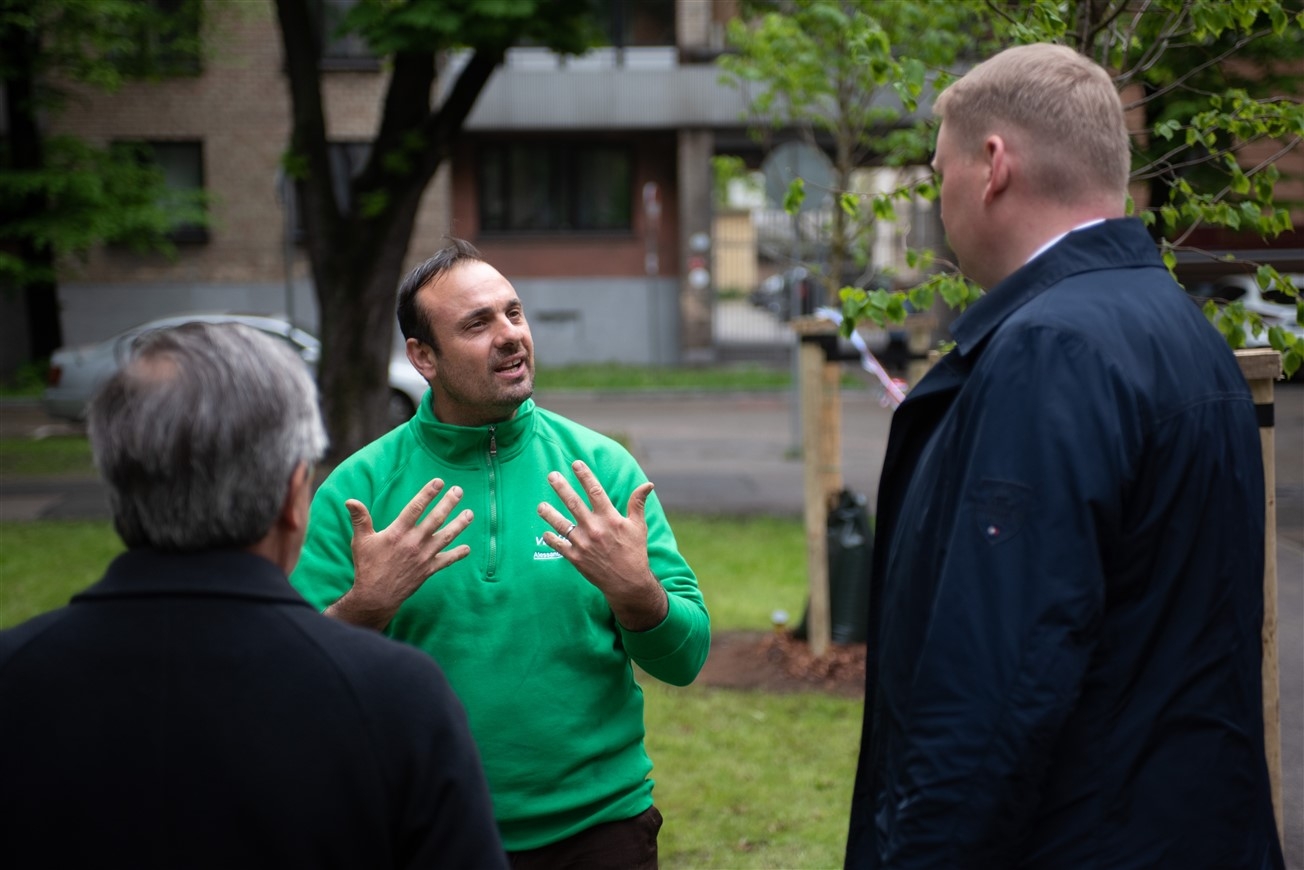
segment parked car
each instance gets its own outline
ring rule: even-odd
[[[810,315],[821,303],[818,298],[822,289],[811,277],[807,269],[799,265],[766,278],[754,289],[749,298],[753,305],[767,310],[779,320],[785,322],[791,319],[794,299],[798,300],[798,309],[800,316]]]
[[[124,361],[133,339],[146,332],[194,321],[213,323],[235,322],[253,327],[289,343],[314,373],[320,357],[320,342],[316,337],[278,316],[228,313],[193,313],[162,318],[129,329],[102,341],[82,346],[59,348],[52,354],[47,385],[42,398],[44,410],[53,417],[78,421],[85,419],[88,403],[95,391]],[[394,346],[389,365],[389,400],[387,408],[388,423],[391,428],[411,418],[428,385],[407,359],[401,338],[396,329]]]
[[[1194,300],[1201,305],[1211,299],[1220,305],[1240,301],[1245,309],[1259,315],[1266,327],[1280,326],[1298,338],[1304,339],[1304,327],[1297,322],[1297,307],[1294,299],[1277,289],[1263,290],[1253,274],[1236,274],[1222,277],[1212,281],[1193,286],[1188,291]],[[1256,336],[1246,329],[1246,347],[1265,347],[1269,344],[1266,329]],[[1282,275],[1304,293],[1304,274]]]
[[[841,307],[836,293],[830,296],[823,281],[803,266],[793,266],[781,272],[768,276],[748,295],[752,305],[769,310],[778,320],[786,322],[793,317],[794,301],[798,316],[809,316],[822,306]],[[841,284],[845,286],[856,285],[868,290],[890,288],[890,281],[881,275],[873,275],[866,282],[863,270],[852,267],[845,271]]]

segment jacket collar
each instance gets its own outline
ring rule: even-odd
[[[1110,219],[1072,232],[996,285],[954,321],[950,331],[956,342],[956,349],[939,360],[909,392],[902,406],[916,406],[929,396],[953,392],[963,385],[986,339],[1012,314],[1062,280],[1072,275],[1106,267],[1163,266],[1155,245],[1138,218]]]
[[[238,598],[307,605],[305,601],[293,588],[280,568],[264,558],[238,550],[213,550],[185,553],[166,552],[147,549],[135,549],[117,556],[110,564],[101,580],[71,599],[74,604],[108,599],[176,596]]]
[[[536,406],[533,399],[525,399],[511,419],[494,424],[470,427],[443,423],[436,418],[433,407],[433,395],[428,391],[415,416],[406,426],[423,449],[442,464],[461,467],[477,467],[483,465],[489,449],[491,436],[499,459],[509,459],[521,451],[534,427]]]
[[[967,358],[1014,312],[1059,282],[1072,275],[1105,267],[1114,268],[1163,265],[1154,243],[1137,218],[1122,218],[1108,220],[1068,234],[1048,250],[1034,258],[993,287],[976,303],[956,319],[951,328],[959,354]]]

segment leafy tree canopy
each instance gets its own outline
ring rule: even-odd
[[[1304,141],[1304,112],[1299,83],[1304,54],[1304,4],[1296,0],[881,0],[759,0],[746,4],[748,22],[730,31],[737,54],[720,63],[738,79],[762,83],[754,108],[764,123],[795,122],[829,131],[847,119],[820,114],[831,106],[841,110],[858,103],[838,99],[837,84],[844,63],[862,69],[855,86],[864,95],[891,86],[905,111],[898,116],[851,114],[852,123],[899,125],[859,140],[880,163],[919,161],[935,133],[931,119],[907,116],[971,64],[1008,45],[1045,41],[1068,44],[1112,70],[1129,108],[1144,112],[1148,135],[1135,138],[1134,190],[1145,190],[1134,211],[1154,230],[1169,268],[1202,228],[1216,227],[1270,239],[1293,229],[1289,204],[1275,199],[1281,159]],[[904,319],[907,298],[916,311],[931,306],[937,293],[952,307],[963,307],[980,294],[951,268],[937,271],[907,294],[842,288],[844,332],[865,318],[881,323]],[[1287,374],[1300,369],[1304,343],[1234,303],[1217,312],[1212,303],[1206,309],[1233,347],[1242,346],[1249,334],[1262,335],[1281,353]],[[896,201],[937,195],[930,180],[875,197],[842,192],[841,211],[868,216],[858,226],[894,218]],[[1304,325],[1304,304],[1297,291],[1269,265],[1250,263],[1261,285],[1282,290],[1297,301],[1297,320]],[[906,250],[906,265],[928,271],[945,265],[927,250]],[[1249,148],[1271,143],[1266,157],[1246,158]],[[835,72],[822,75],[805,43]],[[840,30],[837,41],[823,40],[833,19]],[[802,192],[796,184],[787,204],[795,209]]]
[[[358,0],[339,23],[334,35],[357,34],[389,70],[381,116],[364,165],[347,183],[348,197],[341,197],[333,180],[322,92],[322,36],[311,0],[276,0],[293,112],[292,133],[284,162],[304,221],[305,244],[320,314],[323,353],[318,375],[333,458],[347,455],[382,433],[386,375],[394,326],[395,295],[424,189],[453,150],[468,115],[509,46],[541,45],[563,53],[578,53],[599,41],[597,0]]]
[[[178,223],[203,223],[203,199],[170,196],[161,173],[135,148],[92,144],[76,137],[45,135],[42,119],[66,109],[73,89],[115,90],[127,81],[198,72],[200,0],[149,3],[133,0],[0,0],[0,73],[5,83],[7,123],[0,149],[0,281],[16,287],[42,287],[52,295],[56,263],[105,242],[171,253],[173,246],[167,235]]]

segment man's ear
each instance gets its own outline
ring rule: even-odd
[[[984,203],[990,204],[999,194],[1003,193],[1010,184],[1012,167],[1011,156],[1004,138],[995,134],[987,137],[983,145],[984,149],[983,158],[987,173],[987,182],[983,192]]]
[[[247,551],[266,559],[277,565],[288,575],[295,568],[306,532],[313,491],[312,467],[310,463],[301,462],[296,465],[289,478],[284,498],[274,522],[263,538],[246,548]]]
[[[435,355],[432,347],[414,338],[407,338],[405,344],[406,354],[410,362],[422,377],[428,382],[432,381],[437,376],[437,367]]]
[[[312,494],[312,468],[308,462],[300,462],[292,472],[283,503],[278,516],[278,522],[286,529],[293,532],[301,532],[306,529]]]

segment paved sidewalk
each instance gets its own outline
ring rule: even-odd
[[[745,515],[760,514],[802,516],[803,507],[803,467],[797,452],[798,438],[789,395],[784,392],[753,392],[717,394],[654,392],[643,395],[567,392],[538,396],[541,405],[627,442],[657,487],[658,496],[669,510]],[[106,518],[109,506],[98,481],[90,473],[83,479],[0,479],[0,520]],[[872,506],[891,414],[867,388],[844,391],[842,405],[843,478],[848,488],[867,495]],[[50,420],[35,402],[0,401],[0,438],[41,437],[84,431],[79,426]]]
[[[539,396],[539,404],[597,430],[625,440],[654,484],[659,498],[668,510],[719,514],[802,516],[804,505],[804,468],[799,455],[800,438],[790,396],[782,392],[718,395],[660,393],[644,396],[562,393]],[[892,413],[867,389],[847,389],[842,390],[841,467],[844,486],[867,496],[872,507]]]

